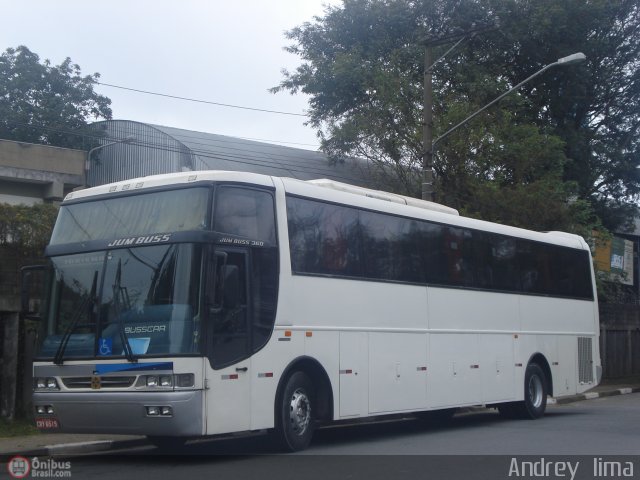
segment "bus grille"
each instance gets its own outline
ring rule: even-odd
[[[586,337],[578,337],[578,357],[579,379],[579,383],[584,384],[593,383],[593,368],[592,345],[592,338]]]
[[[132,386],[136,378],[135,376],[105,376],[100,378],[100,389],[111,388],[127,388]],[[67,377],[62,379],[63,384],[70,389],[92,389],[92,377]]]

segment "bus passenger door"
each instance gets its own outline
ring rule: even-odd
[[[207,351],[210,364],[213,370],[209,370],[207,381],[207,434],[216,434],[250,429],[251,421],[251,404],[250,321],[250,286],[248,282],[249,255],[245,249],[217,249],[211,262],[209,272],[209,327]]]

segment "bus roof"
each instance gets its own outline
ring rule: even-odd
[[[108,194],[129,192],[165,186],[187,185],[192,183],[204,181],[229,182],[259,185],[273,188],[278,181],[282,183],[286,192],[296,195],[409,217],[434,221],[440,223],[463,227],[576,248],[589,249],[588,245],[582,237],[564,232],[540,232],[459,216],[458,211],[444,205],[382,191],[368,189],[326,179],[304,181],[290,178],[281,178],[246,172],[212,170],[210,171],[193,171],[155,175],[126,180],[75,191],[66,196],[65,201],[87,199]]]

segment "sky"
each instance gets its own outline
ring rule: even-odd
[[[340,4],[339,0],[115,0],[107,2],[87,0],[0,0],[3,21],[0,30],[0,51],[23,44],[33,52],[57,65],[67,57],[80,66],[83,75],[99,73],[101,82],[135,89],[216,102],[284,112],[304,113],[308,107],[307,97],[302,94],[291,95],[287,92],[272,94],[267,91],[282,80],[282,69],[293,71],[300,63],[300,58],[283,50],[290,42],[283,33],[323,13],[326,5]],[[113,119],[130,120],[198,131],[268,141],[306,149],[316,149],[319,143],[314,130],[304,124],[306,117],[257,112],[182,101],[96,85],[95,91],[112,99]]]

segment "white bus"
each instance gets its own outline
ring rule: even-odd
[[[307,448],[316,425],[342,420],[440,410],[448,413],[461,406],[487,405],[511,416],[538,418],[544,414],[548,395],[558,397],[580,393],[598,384],[601,376],[598,311],[590,249],[581,237],[564,233],[541,233],[460,217],[455,210],[433,203],[329,181],[303,181],[238,172],[212,171],[158,175],[96,187],[69,194],[63,203],[47,250],[49,278],[37,358],[34,364],[34,405],[37,426],[43,430],[89,433],[141,434],[161,446],[196,437],[247,431],[272,430],[286,451]]]

